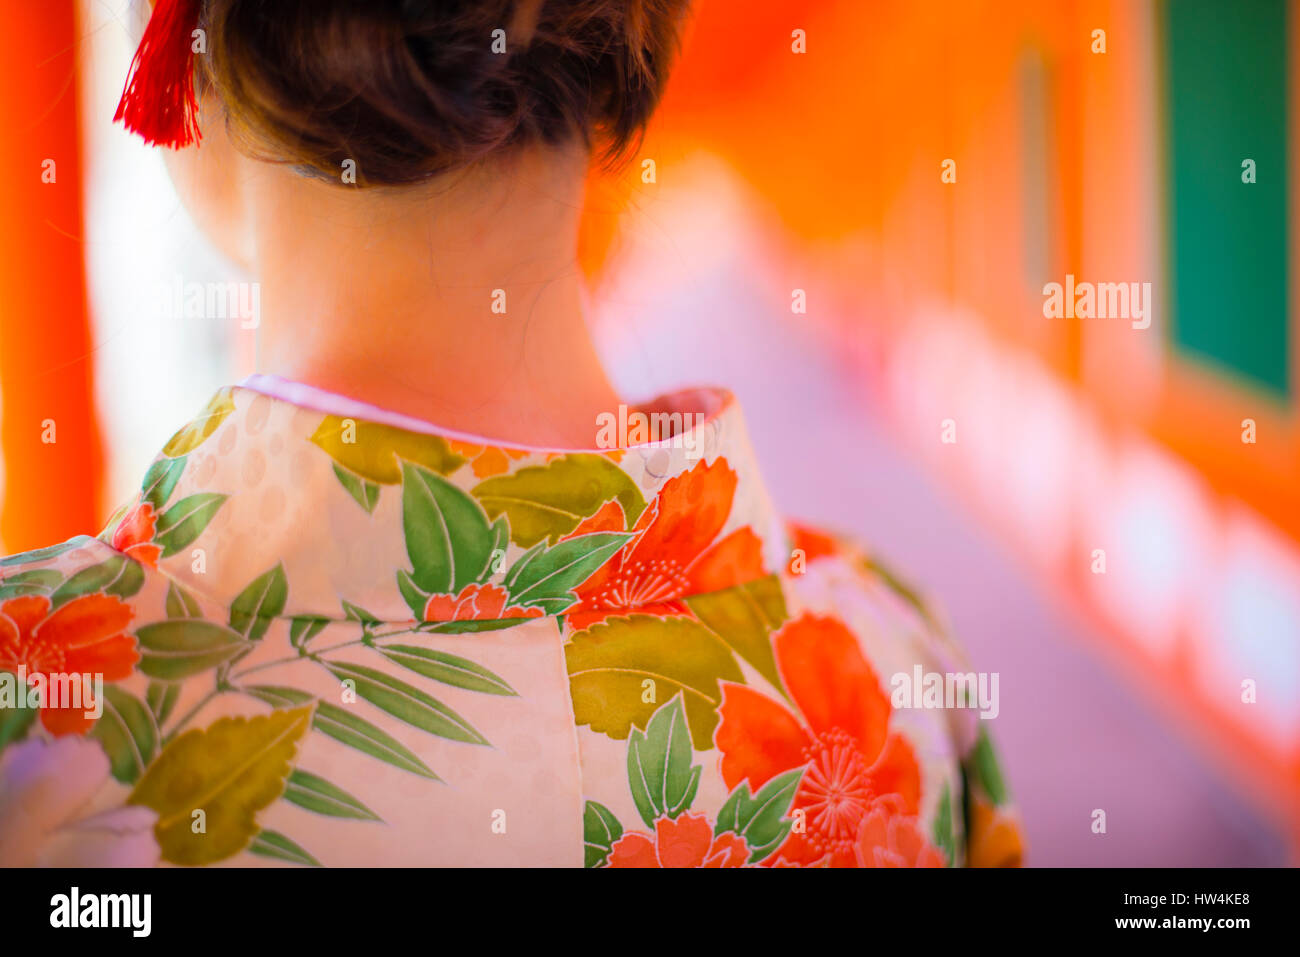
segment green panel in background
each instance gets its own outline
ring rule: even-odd
[[[1173,344],[1179,351],[1208,359],[1254,386],[1289,396],[1291,390],[1288,297],[1288,14],[1286,0],[1167,0],[1161,6],[1166,110],[1165,147],[1168,199],[1166,207]],[[1242,183],[1242,161],[1255,160],[1257,183]]]

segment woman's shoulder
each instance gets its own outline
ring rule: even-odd
[[[884,713],[882,735],[904,742],[916,766],[918,820],[926,822],[923,832],[949,861],[979,866],[1018,865],[1024,853],[1018,817],[993,742],[992,726],[1000,711],[998,673],[978,670],[954,636],[942,605],[883,555],[849,535],[792,521],[789,525],[791,560],[781,577],[793,620],[802,622],[802,658],[794,653],[799,643],[778,633],[773,644],[793,668],[807,669],[811,661],[822,659],[824,699],[845,701],[865,695]]]
[[[29,599],[22,607],[57,609],[78,599],[93,595],[109,596],[125,603],[139,593],[152,571],[137,559],[116,549],[105,539],[79,535],[55,545],[0,557],[0,616],[6,606],[14,614],[18,607],[7,604],[18,599]]]

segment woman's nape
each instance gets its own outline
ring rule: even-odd
[[[619,400],[599,361],[582,312],[582,274],[577,261],[577,236],[590,153],[578,143],[565,147],[528,146],[414,186],[361,189],[348,183],[343,169],[334,183],[240,153],[227,136],[221,105],[208,95],[203,103],[203,143],[166,153],[175,187],[203,231],[260,284],[259,371],[339,393],[451,429],[519,444],[591,447],[596,414],[617,408]]]

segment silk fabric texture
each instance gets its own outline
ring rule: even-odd
[[[631,866],[993,866],[1019,863],[1022,836],[989,735],[975,708],[893,706],[893,676],[969,672],[936,613],[866,549],[785,520],[771,506],[736,399],[721,389],[674,393],[637,410],[681,411],[676,435],[626,447],[582,451],[502,446],[294,387],[226,388],[168,442],[104,532],[0,562],[0,730],[0,864]],[[103,687],[92,705],[49,693],[62,675]]]

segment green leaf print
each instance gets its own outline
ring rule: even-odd
[[[164,458],[154,462],[147,471],[143,480],[141,491],[142,501],[149,503],[157,511],[161,511],[173,491],[185,468],[187,459],[183,456],[178,458]]]
[[[183,498],[162,512],[156,523],[154,541],[163,548],[162,557],[168,557],[177,553],[195,541],[206,528],[228,496],[216,493],[199,493]]]
[[[278,565],[258,577],[235,598],[230,607],[229,618],[230,627],[252,641],[261,640],[272,620],[283,612],[287,600],[288,584],[282,564]]]
[[[610,810],[600,803],[589,800],[585,803],[584,816],[584,866],[590,868],[602,866],[607,860],[613,846],[623,836],[623,829],[620,823]]]
[[[0,707],[0,750],[15,742],[22,740],[30,729],[37,715],[38,709],[23,707]]]
[[[751,794],[748,782],[744,781],[732,792],[719,810],[715,833],[715,837],[727,832],[735,832],[745,840],[750,850],[750,863],[757,863],[779,848],[791,831],[792,823],[787,817],[805,769],[797,768],[770,779],[755,795]]]
[[[156,681],[151,681],[147,687],[146,696],[146,702],[158,725],[161,726],[171,714],[179,697],[181,689],[181,684]]]
[[[143,653],[138,669],[149,677],[165,681],[176,681],[215,667],[249,647],[240,634],[224,626],[199,619],[172,619],[140,627],[136,634]]]
[[[128,692],[108,684],[104,689],[103,713],[89,734],[100,741],[109,759],[113,777],[124,784],[134,783],[145,770],[156,753],[159,735],[154,715],[146,705]]]
[[[377,821],[382,820],[359,800],[337,786],[314,774],[296,768],[289,777],[284,794],[285,799],[307,810],[327,816]]]
[[[435,781],[442,780],[412,752],[385,731],[346,708],[326,702],[319,702],[313,720],[312,728],[352,748],[398,768]],[[276,708],[305,704],[314,700],[314,696],[296,689],[279,686],[262,685],[247,687],[244,691]]]
[[[419,589],[430,594],[458,594],[465,585],[481,581],[489,570],[495,535],[483,510],[476,501],[452,483],[425,468],[403,462],[402,505],[406,549],[413,566],[412,579]]]
[[[675,697],[656,712],[645,733],[635,730],[630,733],[627,758],[629,783],[634,801],[644,822],[653,829],[656,820],[662,817],[675,818],[690,807],[698,788],[702,766],[692,765],[693,753],[685,713],[680,697]]]
[[[996,806],[1006,803],[1009,797],[997,757],[990,738],[981,726],[976,744],[965,762],[973,779],[992,803]]]
[[[333,470],[341,485],[367,513],[372,513],[378,503],[382,486],[355,475],[336,463]]]
[[[518,693],[503,679],[488,669],[462,657],[439,651],[408,645],[387,645],[379,648],[382,654],[392,662],[431,679],[463,689],[498,695],[514,696]]]
[[[572,538],[548,549],[535,549],[525,554],[512,567],[505,582],[511,605],[542,607],[547,614],[558,614],[570,607],[577,600],[572,590],[583,583],[632,537],[627,533],[595,533]]]
[[[0,567],[5,567],[47,561],[74,549],[88,545],[98,540],[90,536],[80,535],[59,544],[27,552],[0,558]]]
[[[293,841],[278,832],[264,829],[253,839],[248,849],[250,853],[269,858],[309,866],[319,867],[321,863]]]
[[[168,618],[191,618],[202,617],[202,610],[196,598],[181,586],[174,582],[169,582],[168,589],[165,600],[165,608]]]
[[[145,579],[144,571],[138,563],[124,555],[116,555],[99,564],[83,568],[56,589],[50,596],[52,606],[56,608],[78,597],[88,594],[101,592],[125,599],[134,596],[143,587]]]
[[[485,745],[489,742],[455,711],[418,689],[387,674],[368,667],[340,661],[321,661],[323,665],[341,681],[353,681],[359,696],[392,716],[436,736],[474,744]]]
[[[953,814],[950,785],[945,781],[933,827],[933,836],[935,845],[944,854],[949,867],[955,866],[956,861],[957,843],[954,832]]]
[[[330,619],[321,616],[311,615],[300,615],[292,618],[290,628],[290,642],[295,647],[300,647],[308,643],[329,625]]]

